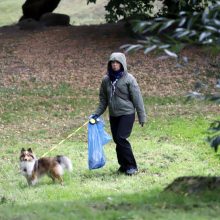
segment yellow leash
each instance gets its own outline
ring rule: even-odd
[[[87,125],[89,121],[86,122],[80,127],[70,134],[64,139],[58,143],[58,144],[53,147],[48,151],[41,156],[44,157],[47,155],[47,154],[55,149],[65,141],[71,137],[86,125]]]

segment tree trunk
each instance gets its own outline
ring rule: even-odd
[[[51,12],[57,7],[60,1],[61,0],[26,0],[22,7],[23,15],[20,19],[20,21],[29,18],[31,18],[35,20],[39,20],[42,15],[46,13]]]

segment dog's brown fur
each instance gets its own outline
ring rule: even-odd
[[[69,171],[73,170],[72,169],[72,164],[69,158],[65,156],[47,157],[45,157],[38,159],[36,157],[33,153],[31,148],[30,147],[27,151],[23,148],[21,149],[20,158],[20,168],[22,173],[26,178],[29,185],[35,185],[40,177],[46,174],[47,175],[55,182],[55,180],[58,180],[63,185],[63,181],[62,177],[63,173],[63,169],[67,169]]]

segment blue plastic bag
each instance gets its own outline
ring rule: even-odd
[[[103,148],[105,144],[106,144],[111,140],[111,136],[104,130],[104,122],[102,119],[98,118],[95,124],[88,124],[88,161],[89,169],[96,169],[100,168],[104,166],[106,161]]]

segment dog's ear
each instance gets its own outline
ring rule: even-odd
[[[21,150],[21,152],[22,154],[25,150],[23,147]]]
[[[28,152],[32,153],[32,149],[30,148],[28,148]]]

